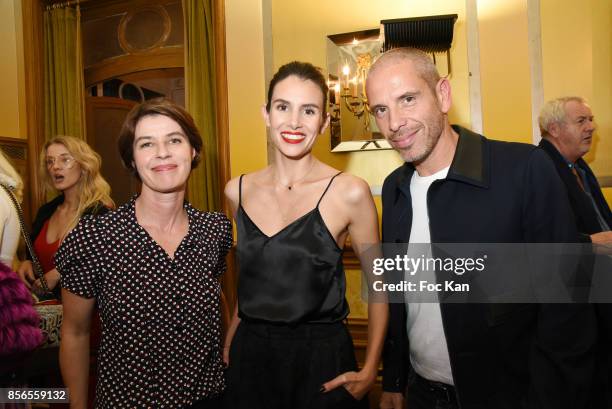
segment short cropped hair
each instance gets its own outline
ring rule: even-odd
[[[328,87],[326,79],[319,69],[310,63],[297,61],[293,61],[282,66],[279,69],[274,75],[270,82],[268,89],[266,108],[266,112],[270,112],[272,95],[275,87],[279,82],[291,76],[296,76],[304,81],[309,80],[319,87],[322,93],[323,99],[323,104],[322,108],[323,112],[325,116],[327,105]]]
[[[120,131],[118,141],[118,149],[123,163],[125,167],[138,177],[137,172],[133,164],[133,147],[135,136],[135,130],[139,121],[146,116],[163,115],[177,122],[186,136],[191,146],[195,150],[196,154],[191,163],[191,168],[194,169],[199,162],[203,144],[201,136],[190,114],[182,107],[166,99],[158,98],[134,106],[127,116]]]
[[[371,67],[368,76],[376,71],[376,69],[389,63],[399,62],[405,60],[411,61],[416,69],[417,73],[428,85],[434,91],[441,77],[430,55],[419,49],[408,47],[398,47],[390,50],[378,57]]]
[[[538,120],[542,137],[550,136],[549,129],[552,124],[565,122],[566,114],[565,105],[569,102],[573,101],[578,103],[587,104],[587,102],[584,98],[576,96],[571,96],[567,97],[563,97],[554,99],[546,103],[541,110]]]

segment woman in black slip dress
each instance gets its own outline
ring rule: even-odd
[[[351,338],[344,323],[349,311],[345,295],[346,284],[342,261],[342,248],[349,233],[355,250],[379,242],[377,215],[368,185],[359,178],[339,172],[317,160],[311,153],[316,138],[329,125],[329,116],[326,112],[327,86],[324,76],[310,63],[292,62],[280,68],[269,85],[268,100],[262,111],[272,141],[275,147],[273,164],[264,169],[231,180],[224,190],[233,208],[238,234],[237,254],[239,267],[238,303],[227,334],[224,349],[224,359],[228,365],[226,400],[228,409],[281,409],[368,408],[365,396],[375,380],[387,324],[388,310],[386,303],[370,303],[368,307],[369,319],[368,345],[364,367],[358,371]]]

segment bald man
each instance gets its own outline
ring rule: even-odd
[[[440,77],[430,57],[419,50],[400,48],[384,53],[371,68],[366,86],[370,109],[380,130],[406,163],[386,177],[383,188],[383,243],[564,243],[576,241],[576,227],[566,222],[572,215],[563,186],[550,160],[542,150],[531,145],[493,141],[462,127],[449,124],[448,115],[452,103],[449,79]],[[583,408],[588,400],[595,334],[594,314],[589,305],[413,303],[408,300],[390,305],[389,327],[384,354],[382,409],[410,409],[461,408],[501,409],[506,408]]]

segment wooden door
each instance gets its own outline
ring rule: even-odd
[[[123,166],[118,149],[117,142],[120,129],[127,114],[136,103],[132,101],[110,97],[86,97],[87,139],[90,145],[102,158],[102,174],[111,186],[111,195],[117,206],[129,201],[132,196],[140,191],[140,182]]]

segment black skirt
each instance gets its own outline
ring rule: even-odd
[[[357,366],[351,337],[344,323],[322,324],[304,324],[296,326],[250,323],[243,320],[240,324],[232,342],[230,353],[230,363],[227,374],[228,386],[225,393],[226,409],[364,409],[368,407],[367,396],[358,402],[343,386],[328,392],[321,392],[322,384],[347,371],[357,371]]]

